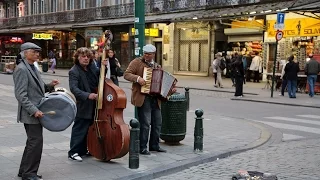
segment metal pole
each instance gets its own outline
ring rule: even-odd
[[[139,136],[140,132],[139,123],[136,119],[131,119],[130,124],[131,127],[130,132],[130,138],[129,155],[129,168],[132,169],[138,169],[139,167],[139,157],[140,145]]]
[[[134,49],[135,57],[140,57],[143,55],[143,51],[142,49],[145,43],[145,1],[143,0],[135,0],[134,3],[135,13],[135,17],[134,30],[135,28],[134,35],[134,40],[135,44]],[[135,118],[139,120],[137,111],[137,107],[136,106],[134,110]]]
[[[135,56],[138,57],[142,56],[143,54],[143,53],[142,49],[145,43],[145,1],[143,0],[135,0],[135,21],[134,25],[135,29]]]
[[[272,81],[271,94],[271,98],[273,98],[274,87],[275,81],[275,70],[276,66],[277,54],[278,44],[278,40],[276,40],[276,46],[274,58],[273,69]]]
[[[189,89],[188,87],[185,87],[185,97],[187,101],[187,111],[189,111],[190,102]]]

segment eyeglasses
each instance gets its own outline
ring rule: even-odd
[[[154,53],[143,53],[148,56],[154,55]]]

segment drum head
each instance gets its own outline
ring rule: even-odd
[[[75,118],[77,109],[76,110],[76,105],[74,101],[67,95],[60,92],[55,92],[48,94],[42,101],[39,106],[39,110],[43,112],[45,116],[39,119],[42,126],[49,130],[50,131],[57,132],[62,131],[66,129],[71,125]],[[48,112],[52,112],[53,111],[56,113],[52,114],[48,114]]]

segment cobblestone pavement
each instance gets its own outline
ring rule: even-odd
[[[194,180],[198,179],[205,180],[230,180],[233,174],[234,174],[239,170],[245,170],[265,172],[276,174],[279,180],[320,180],[320,173],[319,169],[320,165],[320,139],[309,139],[307,140],[283,142],[279,144],[274,144],[266,148],[260,148],[235,155],[228,158],[222,159],[208,163],[203,164],[190,168],[178,173],[158,178],[158,180],[177,180],[190,179]]]

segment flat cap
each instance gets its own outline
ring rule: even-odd
[[[143,52],[149,53],[153,53],[156,52],[156,47],[155,46],[151,44],[148,44],[143,47]]]
[[[30,49],[35,49],[33,50],[41,51],[41,47],[39,47],[39,46],[35,44],[30,42],[25,42],[27,43],[22,44],[20,48],[21,50],[22,51]]]

